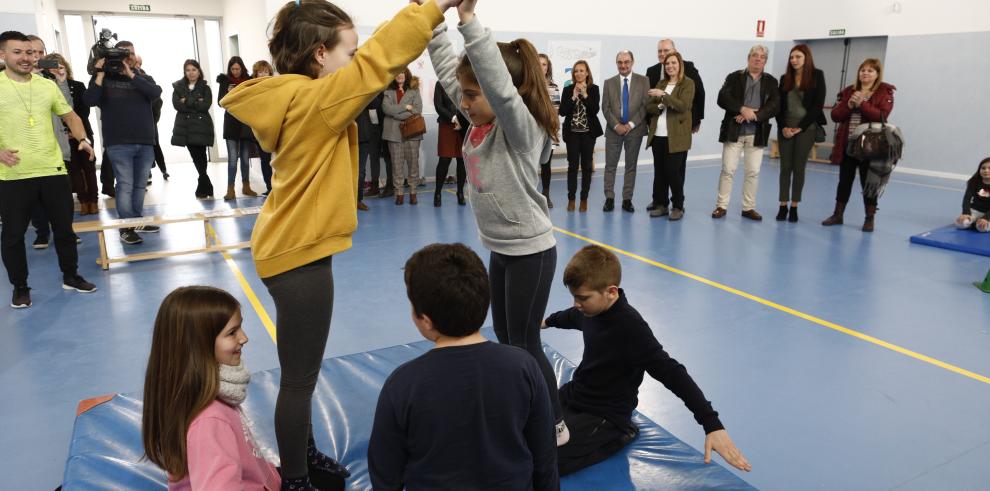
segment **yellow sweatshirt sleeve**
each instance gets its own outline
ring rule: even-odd
[[[422,54],[431,38],[433,28],[445,20],[435,2],[430,1],[422,5],[411,4],[404,8],[389,22],[380,29],[358,49],[352,61],[331,75],[319,80],[316,103],[325,122],[333,133],[344,131],[371,100],[386,88],[400,71]]]

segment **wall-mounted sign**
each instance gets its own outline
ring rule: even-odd
[[[843,36],[847,33],[845,29],[833,29],[829,31],[829,36]]]
[[[764,20],[758,20],[757,23],[756,33],[756,37],[761,38],[765,37],[765,33],[766,21]]]
[[[129,10],[133,12],[150,12],[151,10],[151,6],[149,5],[144,5],[130,4],[129,6]]]

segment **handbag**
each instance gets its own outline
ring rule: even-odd
[[[885,123],[879,128],[869,127],[863,132],[861,136],[852,143],[849,154],[861,161],[877,159],[887,159],[890,154],[890,145],[887,139]]]
[[[416,114],[399,123],[400,127],[401,135],[403,139],[410,139],[422,135],[426,133],[426,127],[425,120],[422,115]]]

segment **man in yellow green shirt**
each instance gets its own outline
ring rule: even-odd
[[[0,217],[3,223],[0,245],[3,263],[14,288],[11,308],[31,307],[30,290],[27,284],[28,271],[24,241],[24,236],[35,206],[41,206],[52,223],[57,254],[63,277],[63,289],[89,293],[97,288],[79,276],[77,270],[78,258],[74,234],[72,229],[73,209],[71,189],[62,154],[54,135],[51,114],[59,116],[79,143],[79,149],[94,157],[94,152],[87,138],[83,124],[54,83],[32,73],[34,62],[33,46],[25,35],[15,31],[0,33],[0,58],[7,67],[0,75]]]

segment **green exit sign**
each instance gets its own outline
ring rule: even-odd
[[[151,10],[151,6],[149,5],[144,5],[130,4],[129,6],[129,10],[133,12],[150,12]]]
[[[843,36],[847,33],[845,29],[833,29],[829,31],[829,36]]]

